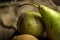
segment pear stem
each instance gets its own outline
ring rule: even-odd
[[[38,5],[30,3],[26,3],[19,6],[20,7],[21,7],[25,5],[30,5],[38,8]]]

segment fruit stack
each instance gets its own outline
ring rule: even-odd
[[[35,6],[38,8],[39,12],[40,13],[34,12],[26,12],[20,16],[20,17],[17,23],[17,27],[20,34],[20,35],[14,37],[13,40],[43,40],[41,38],[45,37],[43,35],[45,31],[47,33],[45,35],[51,40],[60,40],[60,12],[54,10],[44,5],[37,5],[39,6]]]

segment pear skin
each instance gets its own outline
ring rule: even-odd
[[[19,18],[17,27],[19,32],[22,34],[29,34],[33,35],[37,37],[40,37],[43,32],[43,26],[40,13],[34,12],[27,12],[23,14],[21,14],[23,15],[19,17],[21,18]]]
[[[60,13],[56,11],[55,10],[48,7],[44,5],[40,5],[38,8],[39,12],[40,10],[40,14],[41,14],[45,24],[46,28],[47,36],[52,40],[60,40]]]

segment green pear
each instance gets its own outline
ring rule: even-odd
[[[60,13],[56,11],[55,10],[48,7],[44,5],[40,5],[38,8],[38,10],[39,10],[42,17],[44,21],[46,28],[47,36],[52,40],[60,40]]]
[[[19,25],[17,25],[18,31],[22,34],[29,34],[33,35],[37,37],[41,36],[41,35],[43,31],[43,26],[41,18],[42,18],[40,14],[36,12],[27,12],[23,14],[22,14],[19,19],[17,24]]]

